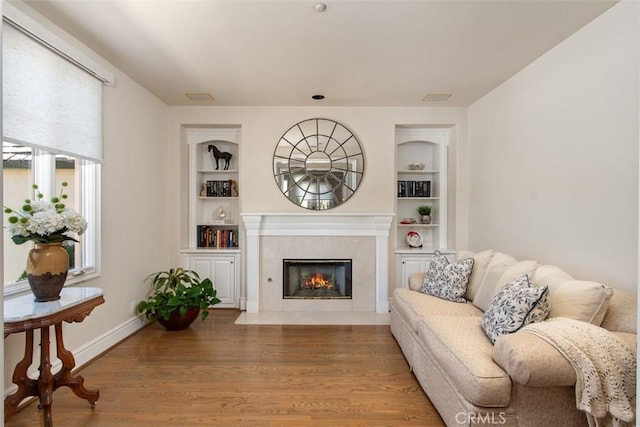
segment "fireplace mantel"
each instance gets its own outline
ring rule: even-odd
[[[246,282],[247,286],[246,295],[246,309],[248,313],[258,313],[260,309],[260,245],[260,236],[370,236],[375,238],[375,270],[375,313],[387,313],[389,308],[388,303],[389,241],[389,231],[393,218],[393,214],[332,214],[323,212],[319,214],[253,213],[241,213],[247,235],[246,250]]]

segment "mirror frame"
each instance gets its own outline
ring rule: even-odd
[[[288,129],[279,140],[274,151],[273,160],[273,174],[279,189],[288,200],[301,207],[312,210],[325,210],[339,206],[347,201],[355,192],[359,186],[364,174],[364,153],[356,137],[348,128],[333,120],[321,118],[312,118],[297,123]]]

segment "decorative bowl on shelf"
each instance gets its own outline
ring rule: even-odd
[[[417,163],[412,163],[408,165],[409,169],[412,170],[420,170],[424,169],[425,165],[424,163],[419,163],[415,162]]]
[[[406,240],[410,247],[415,248],[417,248],[422,247],[423,243],[423,239],[420,233],[419,233],[415,231],[409,231],[407,235]]]

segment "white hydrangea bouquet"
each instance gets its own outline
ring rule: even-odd
[[[54,197],[49,201],[41,200],[45,197],[40,192],[37,185],[32,186],[35,192],[35,200],[26,199],[24,204],[19,211],[14,210],[5,206],[4,211],[7,215],[6,228],[11,235],[14,243],[22,244],[29,240],[38,243],[59,243],[69,240],[78,242],[71,234],[81,235],[87,229],[87,222],[81,215],[67,206],[62,202],[69,197],[64,192],[64,188],[68,186],[68,182],[62,182],[59,197]]]

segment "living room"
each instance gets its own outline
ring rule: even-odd
[[[103,288],[106,302],[81,323],[65,326],[65,342],[81,366],[141,328],[143,324],[130,306],[148,293],[143,281],[150,273],[181,264],[180,251],[188,246],[188,149],[181,134],[185,125],[240,126],[239,157],[240,203],[242,214],[305,214],[311,216],[393,214],[396,182],[393,163],[396,125],[448,126],[455,136],[448,150],[449,246],[453,249],[497,249],[518,257],[558,265],[577,278],[599,281],[624,290],[637,292],[638,268],[638,172],[639,158],[638,3],[627,0],[614,5],[478,99],[466,106],[340,106],[324,103],[303,106],[169,105],[111,63],[91,55],[114,73],[116,84],[103,87],[103,142],[100,277],[81,284]],[[346,204],[324,214],[308,213],[283,197],[273,180],[272,159],[276,142],[291,125],[312,117],[329,117],[347,126],[358,138],[365,154],[366,167],[361,185]],[[23,353],[23,337],[14,334],[4,339],[4,390],[12,389],[10,374]],[[389,259],[388,296],[396,286],[393,262]],[[15,5],[41,20],[27,5]]]

